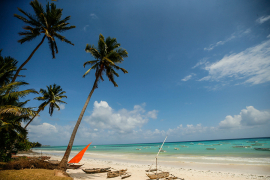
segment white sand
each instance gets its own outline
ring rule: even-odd
[[[173,175],[186,180],[225,180],[232,179],[236,180],[257,179],[263,179],[270,180],[270,165],[256,165],[216,164],[194,163],[189,163],[179,162],[175,163],[169,162],[159,162],[158,168]],[[132,180],[148,180],[145,170],[149,168],[150,163],[154,163],[149,161],[149,165],[140,161],[136,162],[132,160],[125,159],[125,161],[116,158],[108,160],[104,160],[89,158],[83,158],[79,164],[85,164],[79,169],[74,170],[68,169],[67,173],[76,180],[90,180],[94,179],[96,180],[107,179],[107,173],[89,174],[83,173],[82,169],[111,167],[114,170],[127,169],[127,173],[131,175],[131,177],[125,179]],[[56,160],[61,160],[61,156],[51,156],[51,159]],[[121,177],[115,177],[114,180],[121,179]]]

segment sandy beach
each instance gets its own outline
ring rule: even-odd
[[[179,178],[182,178],[186,180],[223,180],[232,179],[236,180],[257,179],[265,179],[270,180],[270,165],[256,165],[234,164],[215,164],[184,162],[179,162],[175,163],[163,161],[158,163],[158,169],[168,172]],[[82,169],[95,168],[103,168],[110,167],[114,170],[127,169],[127,173],[132,176],[126,179],[133,180],[148,180],[145,170],[149,168],[154,161],[147,163],[143,160],[125,159],[125,160],[115,157],[106,160],[101,158],[88,158],[90,157],[81,159],[80,164],[85,164],[79,169],[74,170],[68,169],[67,173],[76,180],[88,180],[97,179],[95,180],[107,179],[107,173],[87,174],[82,171]],[[61,160],[61,156],[52,156],[50,154],[52,160]],[[39,156],[36,154],[31,154],[21,154],[19,155],[34,156]],[[112,179],[121,179],[121,177],[116,177]]]

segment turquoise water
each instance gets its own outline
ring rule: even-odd
[[[159,156],[161,158],[174,161],[201,162],[222,162],[226,161],[228,163],[234,162],[235,163],[248,163],[265,164],[270,165],[270,151],[258,151],[253,148],[270,148],[270,138],[252,138],[250,139],[244,139],[222,140],[201,141],[179,142],[169,142],[165,143],[162,149],[167,152],[161,152]],[[103,145],[91,145],[86,152],[85,156],[89,155],[89,157],[94,156],[104,156],[108,155],[121,156],[132,156],[136,158],[137,154],[143,157],[149,157],[153,158],[157,153],[162,143],[144,143],[142,144],[125,144]],[[47,147],[35,148],[34,151],[46,153],[56,155],[63,155],[66,149],[66,146],[51,146]],[[76,153],[83,149],[86,145],[81,146],[73,146],[72,150],[72,154]],[[232,146],[251,146],[246,148],[235,148]],[[215,148],[215,150],[207,150],[207,148]],[[179,150],[174,149],[179,147]]]

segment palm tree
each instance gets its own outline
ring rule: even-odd
[[[43,111],[46,106],[49,105],[49,113],[51,117],[55,108],[58,108],[56,109],[60,110],[60,108],[57,103],[63,103],[68,104],[60,99],[64,98],[68,98],[66,97],[68,96],[62,95],[67,92],[61,90],[63,89],[59,86],[55,84],[52,85],[48,86],[47,85],[47,90],[45,89],[40,89],[40,94],[41,92],[42,96],[34,98],[40,101],[44,101],[39,107],[37,112],[35,116],[30,120],[24,128],[25,130],[27,127],[39,113],[41,111]]]
[[[96,59],[94,60],[85,62],[84,67],[88,64],[92,65],[92,67],[82,76],[84,77],[89,73],[91,69],[95,69],[95,81],[91,91],[86,101],[78,119],[73,131],[68,145],[65,153],[58,167],[58,169],[66,170],[67,163],[75,137],[77,131],[81,122],[83,116],[91,97],[94,91],[98,86],[97,86],[100,79],[103,81],[104,80],[102,76],[105,71],[106,75],[109,79],[114,85],[116,87],[118,87],[117,83],[114,80],[114,75],[119,76],[114,69],[119,70],[119,69],[123,71],[124,73],[128,73],[128,71],[116,65],[116,64],[120,63],[124,60],[123,58],[127,57],[128,52],[124,49],[120,48],[120,44],[118,43],[117,42],[116,38],[111,38],[109,37],[105,40],[102,34],[100,34],[99,37],[98,43],[98,47],[92,46],[87,44],[85,50],[87,52],[91,53],[91,55]]]
[[[28,101],[26,101],[22,104],[18,104],[18,99],[24,97],[29,94],[32,93],[39,93],[34,90],[35,89],[30,89],[21,91],[17,91],[18,88],[23,85],[27,85],[29,83],[23,82],[11,82],[11,78],[12,79],[17,68],[16,66],[17,62],[14,58],[9,57],[2,57],[1,55],[1,51],[3,50],[0,50],[0,101],[0,116],[2,119],[4,115],[8,115],[10,114],[17,115],[28,114],[26,115],[31,116],[35,115],[35,111],[32,110],[32,108],[24,108],[23,105]]]
[[[18,98],[23,97],[30,93],[37,93],[36,91],[29,89],[30,90],[17,91],[18,86],[28,84],[23,82],[14,82],[0,87],[0,142],[1,146],[0,147],[0,159],[7,161],[11,158],[11,152],[19,141],[26,138],[27,132],[21,125],[21,121],[26,121],[30,119],[33,116],[37,113],[32,109],[34,108],[24,107],[28,101],[20,102]]]
[[[16,64],[18,63],[15,59],[10,57],[11,56],[6,57],[2,57],[1,52],[2,52],[2,48],[0,51],[0,86],[2,86],[6,84],[10,83],[10,82],[12,79],[14,75],[14,73],[17,69]]]
[[[18,75],[21,70],[27,63],[31,58],[36,51],[41,45],[46,37],[47,37],[52,54],[53,58],[55,58],[55,53],[58,53],[57,43],[56,45],[55,37],[60,40],[70,44],[75,45],[72,43],[63,36],[56,32],[63,32],[70,29],[75,28],[75,26],[67,26],[69,23],[66,22],[70,19],[70,15],[61,20],[62,13],[62,9],[57,9],[55,4],[48,2],[46,6],[46,10],[44,10],[43,6],[36,0],[30,2],[30,4],[33,8],[35,12],[34,16],[21,10],[23,9],[18,8],[19,11],[24,14],[27,18],[21,16],[16,14],[13,15],[29,25],[22,28],[27,31],[25,31],[18,34],[24,36],[22,39],[18,40],[19,43],[23,43],[35,39],[38,35],[44,34],[44,35],[41,41],[33,51],[27,59],[18,69],[12,81],[13,82],[15,81]]]

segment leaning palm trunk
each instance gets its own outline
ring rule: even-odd
[[[65,153],[58,167],[58,169],[62,170],[66,170],[67,168],[67,164],[68,160],[73,144],[76,134],[76,133],[78,129],[84,114],[88,104],[95,89],[96,89],[99,77],[97,76],[92,89],[86,101],[82,110],[75,126],[73,131],[68,145]]]
[[[25,62],[20,66],[16,72],[16,73],[13,78],[11,84],[13,81],[14,83],[16,79],[19,74],[19,73],[21,70],[28,62],[32,57],[36,51],[41,45],[43,43],[46,36],[45,34],[43,38],[42,39],[42,40],[38,45],[33,51]]]
[[[40,108],[31,120],[30,120],[24,128],[25,130],[27,127],[33,120],[39,113],[41,110]]]

